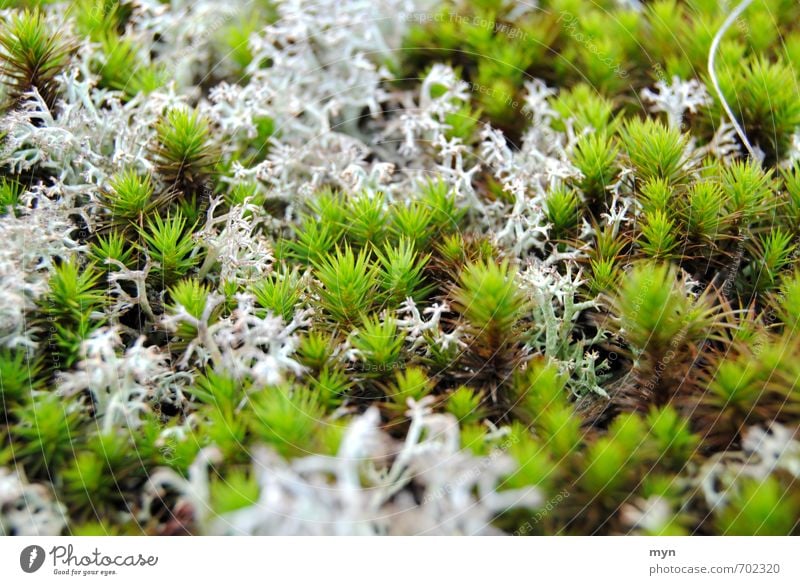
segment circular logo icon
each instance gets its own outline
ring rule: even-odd
[[[32,545],[24,548],[20,555],[20,565],[23,571],[27,573],[33,573],[40,569],[45,560],[45,552],[43,548],[37,545]]]

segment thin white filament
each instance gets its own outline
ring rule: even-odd
[[[716,34],[712,42],[709,53],[708,64],[708,69],[711,80],[716,92],[725,111],[748,152],[750,156],[753,160],[759,160],[743,129],[737,120],[732,111],[721,90],[716,73],[715,68],[716,53],[724,35],[733,23],[744,11],[752,2],[752,0],[743,0],[738,5],[728,16]]]

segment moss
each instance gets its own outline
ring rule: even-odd
[[[369,37],[347,20],[318,29],[303,10],[287,18],[282,6],[260,1],[228,20],[205,24],[186,6],[198,35],[182,40],[135,3],[79,1],[57,32],[50,3],[7,2],[0,42],[0,75],[4,102],[0,191],[0,398],[0,465],[21,469],[29,482],[45,483],[68,513],[67,534],[205,532],[242,515],[258,516],[266,484],[296,471],[302,491],[317,480],[327,496],[338,491],[346,465],[348,488],[392,492],[383,530],[418,530],[394,518],[408,502],[435,515],[448,507],[431,503],[429,476],[471,459],[481,478],[466,491],[458,512],[475,515],[483,503],[466,501],[485,489],[535,491],[541,503],[494,511],[479,522],[516,534],[797,534],[797,486],[780,462],[758,476],[749,462],[760,432],[790,441],[799,420],[800,196],[797,2],[756,0],[719,44],[716,70],[723,98],[711,85],[707,52],[729,8],[708,0],[656,0],[634,12],[627,3],[543,0],[536,11],[498,0],[448,1],[400,25],[406,37],[364,50]],[[344,526],[342,506],[327,505],[324,526]],[[443,480],[438,498],[450,497],[469,473]],[[741,126],[756,157],[730,127],[723,99]],[[352,48],[351,59],[326,60],[340,45]],[[177,12],[166,3],[158,17],[173,23]],[[74,39],[84,40],[86,53],[73,56]],[[294,36],[294,17],[306,28]]]

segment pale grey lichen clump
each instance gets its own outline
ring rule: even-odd
[[[45,485],[29,483],[17,473],[0,467],[0,535],[41,536],[58,536],[67,524],[66,511],[63,506],[53,500],[50,490]]]
[[[176,489],[195,510],[203,510],[207,517],[201,522],[207,534],[248,535],[327,535],[480,534],[495,533],[490,524],[494,515],[515,506],[536,507],[542,498],[535,488],[497,492],[496,483],[514,468],[513,461],[499,451],[486,458],[474,457],[460,449],[458,420],[449,415],[434,414],[425,400],[409,404],[411,424],[405,440],[399,444],[380,432],[378,411],[370,409],[351,423],[335,456],[312,455],[287,461],[268,449],[260,448],[253,455],[253,468],[258,484],[258,500],[252,505],[222,516],[212,516],[209,500],[208,466],[218,461],[221,455],[212,448],[201,451],[186,480],[167,470],[155,471],[148,485],[149,497],[158,498],[167,489]],[[422,489],[416,500],[405,490],[412,481]]]

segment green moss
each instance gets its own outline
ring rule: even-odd
[[[46,487],[67,510],[69,534],[197,532],[261,502],[265,471],[253,467],[253,455],[270,449],[286,469],[328,463],[367,435],[387,457],[365,457],[353,478],[378,493],[397,472],[409,480],[390,505],[428,504],[424,472],[405,460],[410,403],[431,412],[421,438],[445,449],[458,442],[465,453],[448,455],[448,465],[473,455],[481,498],[490,467],[505,465],[497,491],[521,489],[542,497],[532,509],[498,511],[491,525],[513,534],[795,534],[796,484],[780,463],[767,472],[752,465],[752,432],[790,433],[799,420],[800,172],[795,143],[800,121],[795,65],[800,57],[799,4],[791,0],[756,0],[723,36],[714,67],[724,96],[757,156],[752,157],[738,135],[718,132],[728,116],[706,70],[712,40],[731,8],[713,0],[655,0],[636,10],[613,0],[542,0],[535,11],[497,0],[446,1],[407,24],[401,51],[359,51],[360,56],[392,71],[396,81],[379,74],[377,108],[351,109],[348,96],[335,94],[313,107],[291,92],[230,104],[215,93],[221,79],[246,92],[287,72],[280,58],[305,48],[304,41],[277,46],[274,60],[250,40],[278,17],[274,5],[261,1],[187,39],[193,72],[167,80],[170,33],[143,47],[150,15],[126,1],[75,0],[63,29],[53,29],[54,2],[7,2],[0,38],[1,92],[8,109],[23,107],[35,87],[50,111],[9,110],[1,125],[0,230],[14,253],[4,256],[0,337],[0,466],[17,467],[26,482]],[[198,227],[236,217],[247,223],[249,242],[227,239],[233,263],[256,242],[263,269],[247,282],[223,278],[219,258],[199,243]],[[113,359],[122,389],[135,391],[129,428],[98,429],[92,388]],[[448,88],[421,81],[448,64],[467,92],[447,102],[448,111],[426,111]],[[320,114],[337,138],[359,147],[339,152],[301,133],[319,121]],[[328,81],[351,63],[326,63],[319,70],[297,72],[299,85],[317,75]],[[691,105],[679,95],[691,80],[703,81],[710,101]],[[419,123],[416,155],[399,150],[406,122]],[[528,93],[535,79],[547,85],[540,103],[528,103]],[[326,467],[313,478],[338,490],[339,478]],[[377,414],[379,429],[364,434],[366,410]],[[260,384],[262,372],[275,372],[279,385]],[[69,385],[86,379],[91,391],[70,392]],[[495,145],[488,142],[487,126],[504,133]],[[318,60],[326,49],[308,29]],[[720,496],[711,506],[698,484]],[[85,348],[104,349],[82,364]],[[74,61],[74,39],[87,42]],[[438,473],[437,450],[425,451]],[[382,163],[396,165],[388,181]]]

